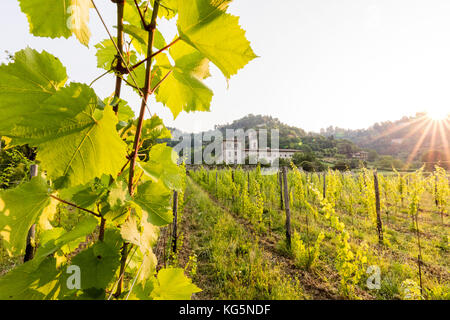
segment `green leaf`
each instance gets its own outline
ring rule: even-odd
[[[40,239],[42,246],[38,248],[34,259],[27,262],[11,270],[7,274],[0,278],[0,300],[7,299],[20,299],[24,300],[37,299],[53,299],[59,296],[63,296],[67,291],[65,279],[68,275],[63,272],[64,268],[57,269],[57,262],[55,258],[49,256],[65,246],[71,244],[76,240],[80,241],[89,234],[93,232],[97,225],[97,219],[87,216],[80,221],[71,231],[65,232],[59,228],[47,231],[43,233]]]
[[[171,223],[173,219],[170,203],[171,195],[170,191],[160,182],[148,181],[138,186],[137,194],[134,200],[135,203],[141,207],[144,211],[148,213],[148,222],[149,222],[157,226],[162,226]]]
[[[48,233],[44,239],[41,239],[42,243],[40,247],[36,250],[35,260],[40,260],[55,252],[64,246],[72,242],[85,237],[90,234],[94,231],[98,224],[98,220],[91,216],[85,216],[71,231],[62,233],[58,232]]]
[[[148,220],[148,216],[146,212],[143,212],[142,219],[141,217],[140,222],[135,215],[130,216],[121,227],[121,234],[123,239],[138,246],[142,253],[146,254],[147,252],[152,250],[152,246],[156,243],[159,233],[159,229],[155,226],[147,221]]]
[[[147,55],[148,37],[148,32],[144,29],[135,25],[128,24],[124,24],[123,28],[124,32],[130,35],[133,39],[133,44],[138,53],[142,55]],[[155,31],[153,47],[157,49],[160,49],[166,46],[166,43],[164,38],[160,31],[156,29]]]
[[[126,157],[126,145],[120,138],[116,130],[117,117],[109,106],[103,111],[96,108],[97,102],[97,97],[92,89],[82,84],[72,83],[69,87],[63,88],[42,103],[40,108],[30,115],[23,117],[9,135],[18,144],[29,144],[38,148],[37,160],[41,161],[42,165],[53,180],[56,188],[68,187],[89,182],[95,177],[99,177],[103,174],[116,175],[121,168]]]
[[[168,75],[156,91],[156,100],[167,106],[172,112],[175,119],[183,109],[187,112],[194,111],[209,111],[213,93],[201,80],[209,76],[209,61],[199,52],[190,46],[182,42],[178,42],[174,46],[170,48],[170,53],[175,62],[175,66],[171,64],[166,54],[161,54],[157,56],[156,74],[152,82],[152,87],[155,87],[158,82],[166,75]]]
[[[151,294],[151,297],[156,300],[190,300],[193,293],[196,293],[202,291],[197,286],[193,284],[189,278],[185,276],[183,269],[179,268],[168,268],[159,270],[157,277],[157,282]]]
[[[72,264],[80,267],[81,273],[81,287],[83,290],[92,288],[105,289],[113,278],[120,264],[120,246],[112,245],[106,241],[104,242],[97,242],[91,247],[83,251],[72,259]],[[108,234],[105,233],[105,239],[108,239]]]
[[[97,58],[97,67],[102,69],[109,70],[118,62],[114,60],[121,58],[117,57],[116,59],[117,52],[117,51],[113,43],[110,39],[106,39],[99,43],[94,46],[98,49],[96,54]],[[126,52],[123,53],[123,57],[127,65],[131,65],[137,63],[137,57],[134,51],[129,51],[128,53]],[[117,44],[117,38],[114,38],[114,40]]]
[[[91,0],[47,0],[43,1],[29,0],[19,0],[21,9],[27,16],[30,27],[30,31],[33,35],[38,36],[54,38],[60,37],[69,38],[73,33],[81,43],[88,46],[91,33],[89,29],[89,9],[93,7]]]
[[[143,140],[149,140],[151,144],[155,144],[158,139],[168,139],[172,138],[170,131],[166,128],[161,118],[160,119],[157,115],[153,115],[150,119],[144,120],[142,131],[141,135]]]
[[[57,293],[56,291],[59,280],[58,278],[60,274],[56,267],[56,259],[52,257],[46,259],[36,260],[32,260],[15,268],[2,277],[0,279],[0,300],[38,300],[51,299],[55,297]]]
[[[148,222],[148,216],[146,212],[142,212],[142,216],[140,222],[136,215],[131,216],[121,225],[121,232],[122,238],[128,242],[138,246],[139,250],[135,252],[130,262],[128,267],[133,274],[136,274],[137,284],[145,281],[154,274],[157,263],[157,259],[152,249],[152,247],[156,244],[159,233],[159,228]]]
[[[4,246],[10,255],[23,255],[26,245],[26,240],[28,232],[31,226],[38,221],[40,215],[50,203],[49,191],[49,187],[44,179],[40,177],[35,177],[29,182],[22,184],[16,188],[4,191],[0,191],[0,234],[3,239]]]
[[[90,184],[86,184],[88,185],[82,186],[83,188],[76,192],[71,199],[74,203],[81,207],[88,209],[94,206],[99,199],[106,194],[107,189],[105,188],[99,188],[94,185]]]
[[[135,5],[134,0],[125,0],[124,7],[124,21],[130,23],[131,25],[140,26],[142,27],[141,20],[139,13]]]
[[[231,1],[223,0],[186,0],[178,2],[178,29],[181,39],[185,41],[201,52],[204,56],[214,63],[222,72],[227,79],[237,73],[239,69],[243,68],[248,62],[257,57],[251,48],[250,43],[245,36],[245,32],[239,25],[239,18],[235,16],[228,14],[225,11]]]
[[[14,62],[7,65],[0,65],[0,111],[1,115],[0,128],[0,135],[6,135],[9,129],[17,123],[19,117],[28,115],[33,112],[38,108],[40,103],[56,93],[65,83],[67,79],[66,69],[56,57],[44,51],[41,53],[29,48],[27,48],[16,53],[14,57]]]
[[[131,199],[126,182],[119,180],[120,181],[116,181],[111,185],[109,193],[107,199],[107,201],[111,209],[112,210],[116,210],[126,205]]]
[[[178,0],[160,0],[159,2],[160,4],[158,13],[158,17],[163,17],[169,20],[176,16],[177,12],[178,2]],[[154,0],[151,1],[153,7],[154,3]]]
[[[135,114],[131,107],[125,102],[126,103],[119,103],[118,117],[119,121],[127,122],[128,121],[135,118]],[[123,100],[120,101],[123,102]]]
[[[149,162],[138,163],[144,174],[154,181],[156,182],[161,180],[167,188],[174,190],[181,191],[183,186],[183,181],[184,175],[183,168],[177,165],[178,155],[172,148],[167,146],[164,144],[157,144],[152,147],[149,154]]]

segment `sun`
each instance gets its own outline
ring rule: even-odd
[[[450,114],[448,111],[440,109],[434,109],[436,110],[431,110],[427,111],[427,118],[428,116],[431,120],[438,121],[442,121],[447,119],[450,115]]]

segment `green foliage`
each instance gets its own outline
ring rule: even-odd
[[[103,69],[108,70],[112,69],[112,64],[117,60],[116,56],[117,54],[116,49],[113,43],[110,39],[107,39],[94,46],[97,50],[96,57],[97,55],[97,67]],[[137,62],[137,58],[136,54],[132,51],[131,51],[126,55],[126,59],[125,63],[129,66]],[[117,43],[117,39],[113,38],[115,43]]]
[[[49,192],[49,188],[45,180],[40,177],[35,177],[29,182],[22,184],[18,187],[10,190],[0,191],[0,235],[7,250],[10,255],[20,255],[24,253],[26,244],[26,239],[28,231],[32,224],[36,223],[40,215],[50,203]]]
[[[67,38],[74,34],[81,43],[87,46],[88,45],[91,33],[89,29],[89,10],[92,6],[91,0],[50,0],[42,3],[31,0],[20,0],[19,2],[22,10],[27,16],[31,33],[36,36],[55,38],[62,37]]]
[[[156,300],[185,300],[190,299],[192,294],[201,291],[198,287],[191,283],[191,280],[184,275],[184,270],[177,268],[167,268],[159,271],[157,277],[157,281],[154,289],[151,294],[152,298]]]
[[[142,184],[138,187],[137,194],[134,200],[135,203],[143,210],[148,213],[148,221],[153,224],[158,226],[162,226],[168,224],[172,222],[173,217],[170,204],[171,195],[168,189],[160,182],[155,182],[149,181]]]
[[[53,95],[64,85],[67,80],[66,70],[59,60],[52,55],[44,51],[40,53],[30,47],[15,53],[13,61],[7,65],[3,64],[0,67],[0,111],[2,114],[2,120],[0,124],[0,135],[7,136],[10,131],[16,123],[20,122],[24,117],[28,117],[39,108],[41,103]]]
[[[26,149],[31,149],[26,146],[20,146],[3,150],[3,147],[0,153],[0,189],[9,188],[14,186],[24,181],[29,175],[29,169],[31,162],[26,155]]]
[[[105,299],[107,291],[117,290],[116,297],[124,297],[120,279],[124,280],[128,297],[147,299],[188,299],[199,290],[184,274],[184,269],[161,269],[155,277],[157,258],[153,251],[158,239],[159,227],[172,222],[171,201],[174,189],[183,195],[185,172],[174,151],[160,141],[171,136],[161,119],[156,116],[144,121],[144,111],[137,120],[127,102],[120,99],[118,90],[108,98],[100,99],[91,87],[80,83],[67,83],[66,68],[51,54],[27,48],[16,53],[11,63],[0,66],[0,135],[8,140],[9,147],[27,144],[36,150],[40,170],[46,173],[12,189],[0,192],[0,233],[3,245],[10,255],[23,255],[28,230],[33,223],[37,225],[36,255],[34,259],[11,270],[0,279],[0,297],[6,299]],[[133,67],[140,93],[144,92],[142,112],[150,93],[170,108],[175,117],[182,111],[209,111],[213,92],[201,82],[209,76],[209,61],[214,62],[228,79],[256,56],[238,23],[238,18],[226,13],[228,1],[190,0],[132,1],[126,0],[123,7],[124,33],[95,45],[98,67],[114,72],[120,81]],[[87,47],[90,37],[89,12],[93,5],[91,0],[50,0],[42,3],[32,0],[19,0],[20,8],[26,14],[32,35],[54,38],[74,36]],[[162,49],[167,43],[161,33],[148,25],[157,25],[158,18],[171,19],[180,34],[166,52],[158,52],[157,57],[147,57],[148,39],[153,39],[152,47]],[[80,211],[76,216],[91,215],[76,222],[61,220],[56,200]],[[73,263],[81,268],[81,288],[68,289],[66,269]],[[5,153],[12,164],[27,163],[13,148]],[[124,62],[115,48],[122,35],[126,41],[123,47]],[[2,179],[11,179],[14,173],[2,171]],[[126,84],[134,82],[129,74]],[[131,248],[127,250],[124,242],[128,242]],[[159,9],[158,15],[148,14]],[[142,63],[153,58],[153,63]]]
[[[291,250],[293,254],[296,264],[300,267],[308,270],[314,266],[320,253],[320,245],[324,238],[324,233],[320,233],[317,237],[316,241],[313,243],[307,243],[306,247],[300,236],[297,232],[294,232],[292,239],[292,243]]]
[[[213,2],[209,0],[194,0],[190,1],[179,1],[178,6],[178,29],[181,39],[185,41],[197,50],[216,65],[222,72],[226,78],[229,78],[250,61],[257,57],[251,48],[249,42],[245,37],[245,31],[241,29],[238,23],[239,18],[226,13],[230,0],[222,0]]]
[[[163,54],[157,57],[157,64],[156,71],[159,76],[155,77],[154,82],[157,83],[162,80],[163,76],[168,75],[165,81],[159,87],[156,92],[156,99],[169,107],[175,117],[183,110],[188,111],[209,111],[209,109],[213,93],[207,86],[202,83],[202,80],[210,76],[209,71],[209,61],[200,53],[188,45],[183,43],[178,43],[168,51],[175,62],[175,66],[171,64],[167,56]]]

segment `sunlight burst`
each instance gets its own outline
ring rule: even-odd
[[[436,110],[431,110],[427,111],[427,116],[432,120],[436,121],[440,121],[444,120],[448,118],[450,114],[448,111],[441,109],[434,109]]]

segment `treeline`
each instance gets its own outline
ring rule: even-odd
[[[450,139],[449,120],[439,123],[432,123],[425,113],[418,113],[412,117],[404,117],[396,121],[388,121],[377,123],[366,129],[353,130],[330,126],[325,129],[321,129],[320,134],[329,137],[349,140],[361,147],[367,149],[372,149],[383,155],[391,155],[403,159],[407,159],[420,140],[421,144],[418,149],[414,160],[420,160],[423,155],[430,150],[444,150],[447,146]],[[448,155],[441,161],[449,161]]]

